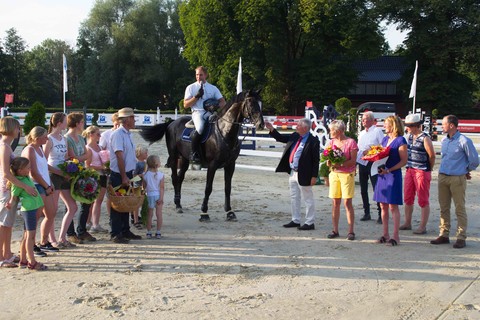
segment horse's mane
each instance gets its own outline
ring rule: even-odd
[[[235,103],[239,103],[242,102],[247,94],[247,92],[243,91],[242,91],[234,97],[229,100],[223,108],[222,107],[220,111],[218,114],[219,117],[222,117]]]

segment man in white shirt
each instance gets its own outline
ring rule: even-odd
[[[194,123],[195,130],[191,137],[191,147],[192,151],[190,160],[197,163],[200,162],[200,156],[199,151],[201,136],[205,126],[205,122],[211,114],[204,109],[204,103],[206,100],[213,99],[218,100],[218,107],[223,108],[226,104],[225,100],[217,87],[207,82],[208,73],[205,67],[200,66],[196,68],[196,81],[188,86],[185,91],[184,102],[184,108],[192,108],[192,119]]]
[[[365,128],[360,133],[358,137],[358,145],[359,149],[357,157],[357,161],[359,169],[359,180],[361,189],[361,193],[364,211],[364,216],[359,220],[363,221],[367,221],[371,220],[370,209],[370,205],[368,191],[368,180],[370,179],[374,190],[377,180],[377,175],[371,175],[372,162],[360,159],[367,153],[371,146],[376,145],[380,145],[384,136],[384,135],[381,129],[376,127],[376,121],[373,112],[367,111],[362,116],[362,126]],[[377,203],[378,215],[377,223],[382,224],[381,215],[381,211],[379,203]]]

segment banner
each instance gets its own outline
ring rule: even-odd
[[[417,75],[418,65],[418,61],[417,59],[413,78],[411,86],[410,95],[409,93],[409,98],[411,98],[416,97],[416,93]]]
[[[68,92],[68,88],[67,73],[68,68],[67,66],[67,62],[65,54],[63,54],[63,93]]]
[[[14,99],[14,94],[5,94],[5,104],[12,103],[13,103]]]

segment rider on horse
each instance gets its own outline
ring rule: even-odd
[[[200,148],[201,136],[204,130],[206,121],[211,114],[209,111],[205,110],[205,101],[210,100],[207,104],[209,104],[212,98],[218,101],[218,107],[222,108],[226,104],[225,100],[217,87],[207,82],[208,73],[205,67],[200,66],[195,69],[196,73],[196,81],[188,86],[185,91],[184,102],[184,108],[192,108],[192,119],[194,123],[195,129],[191,137],[191,151],[190,160],[197,163],[200,162]]]

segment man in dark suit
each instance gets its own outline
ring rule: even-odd
[[[282,135],[275,129],[271,123],[265,122],[266,127],[270,132],[270,134],[276,141],[286,143],[286,145],[280,162],[276,169],[276,172],[285,172],[289,174],[289,184],[291,200],[292,221],[282,226],[286,228],[296,227],[300,230],[311,230],[315,229],[314,223],[315,217],[315,203],[313,195],[312,186],[316,184],[319,168],[319,140],[310,133],[311,121],[305,118],[300,120],[297,125],[296,132],[288,135]],[[305,203],[306,211],[305,223],[301,226],[301,198],[303,197]]]

